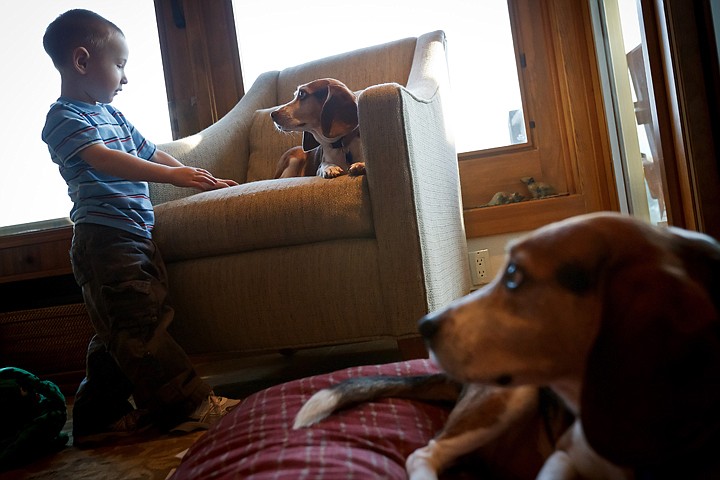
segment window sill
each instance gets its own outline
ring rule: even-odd
[[[0,243],[2,238],[7,236],[34,233],[72,226],[72,223],[69,218],[65,217],[65,218],[52,219],[48,220],[0,227]]]
[[[475,238],[493,235],[529,231],[544,225],[573,216],[582,214],[588,211],[583,195],[574,194],[502,205],[468,209],[464,211],[466,238]]]

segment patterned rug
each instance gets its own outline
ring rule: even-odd
[[[202,431],[180,436],[176,436],[150,431],[136,438],[111,445],[90,449],[80,449],[72,446],[72,437],[65,448],[58,452],[42,458],[20,469],[0,473],[0,480],[159,480],[165,480],[179,464],[183,453],[198,439],[205,434]],[[72,405],[68,405],[68,420],[63,431],[71,435],[72,429]]]

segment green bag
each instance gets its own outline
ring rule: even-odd
[[[4,416],[0,430],[0,471],[16,467],[26,463],[43,455],[60,450],[65,446],[69,438],[67,434],[61,433],[67,418],[65,399],[57,386],[49,381],[43,381],[31,373],[15,367],[0,368],[0,411]]]

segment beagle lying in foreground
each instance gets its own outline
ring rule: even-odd
[[[292,101],[279,107],[270,114],[278,129],[285,131],[303,131],[303,146],[292,148],[283,154],[278,163],[274,178],[317,175],[326,178],[333,178],[348,173],[355,176],[364,174],[365,166],[359,132],[357,99],[355,94],[342,82],[329,78],[323,78],[299,86]]]
[[[297,414],[295,428],[316,423],[336,410],[358,402],[386,396],[401,396],[426,400],[456,398],[463,391],[442,432],[426,446],[411,454],[406,465],[411,480],[431,479],[462,455],[478,450],[498,477],[491,478],[706,479],[720,477],[720,244],[708,236],[673,228],[658,228],[619,214],[604,213],[581,216],[544,227],[510,246],[503,271],[490,284],[423,318],[418,326],[435,360],[447,374],[438,376],[355,379],[316,393]],[[542,405],[543,390],[545,386],[562,400],[573,421],[567,422],[562,412]]]

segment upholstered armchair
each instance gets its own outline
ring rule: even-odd
[[[396,338],[402,348],[405,340],[417,338],[417,319],[470,291],[456,154],[442,99],[449,90],[444,33],[439,31],[322,59],[260,76],[239,103],[223,118],[198,134],[159,146],[185,163],[206,168],[219,177],[235,179],[240,186],[205,193],[164,185],[151,184],[151,196],[156,209],[155,237],[167,265],[175,320],[171,329],[177,341],[193,354],[291,349],[365,341],[387,337]],[[290,100],[298,85],[322,77],[337,78],[359,93],[359,121],[368,174],[360,177],[271,179],[277,160],[288,147],[301,144],[300,136],[276,131],[269,116],[273,108]]]

